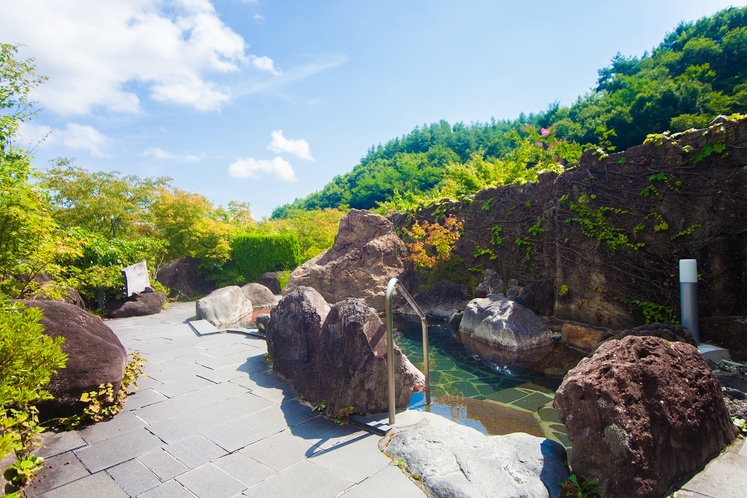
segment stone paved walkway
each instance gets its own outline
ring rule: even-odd
[[[132,496],[148,498],[165,497],[321,497],[422,497],[424,492],[376,447],[380,438],[348,426],[339,426],[299,402],[286,383],[268,371],[263,356],[267,350],[264,340],[240,334],[195,335],[187,321],[194,315],[194,303],[175,303],[158,315],[107,321],[129,352],[137,349],[147,361],[146,376],[138,381],[139,391],[128,398],[124,410],[113,419],[73,432],[46,435],[40,455],[46,457],[45,467],[26,490],[28,497],[110,498]]]

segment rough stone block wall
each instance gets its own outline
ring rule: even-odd
[[[701,277],[699,288],[700,316],[747,316],[747,121],[723,120],[707,129],[653,137],[646,144],[608,155],[593,151],[586,152],[577,166],[560,175],[542,174],[539,182],[486,189],[462,202],[446,201],[416,213],[415,218],[437,221],[450,214],[464,220],[464,231],[453,253],[462,260],[455,274],[475,286],[487,268],[496,270],[505,282],[514,277],[535,293],[535,312],[613,328],[623,328],[651,321],[679,318],[678,260],[682,258],[697,258]],[[392,215],[392,220],[398,227],[411,225],[414,216]]]

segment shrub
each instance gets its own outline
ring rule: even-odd
[[[49,382],[51,377],[57,370],[65,367],[68,357],[62,350],[63,337],[51,338],[43,334],[44,328],[40,321],[43,317],[42,311],[37,308],[24,308],[21,304],[12,303],[4,294],[0,297],[0,458],[14,450],[19,459],[27,454],[41,429],[38,425],[35,403],[53,397],[44,388]]]
[[[297,237],[293,234],[259,235],[244,234],[236,237],[233,242],[232,253],[232,264],[237,276],[247,282],[253,282],[265,272],[294,269],[301,261],[300,246]]]

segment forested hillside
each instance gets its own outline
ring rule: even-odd
[[[350,173],[336,177],[320,191],[276,209],[272,218],[286,218],[295,209],[352,208],[408,209],[424,200],[470,194],[489,186],[532,180],[540,169],[557,168],[577,160],[582,150],[595,147],[618,150],[643,142],[647,134],[670,130],[674,132],[707,125],[717,115],[747,111],[747,8],[730,8],[696,22],[682,23],[651,52],[640,57],[617,54],[608,66],[599,70],[599,78],[594,88],[570,106],[551,104],[544,111],[520,116],[516,120],[452,125],[444,121],[415,128],[411,133],[371,148]]]

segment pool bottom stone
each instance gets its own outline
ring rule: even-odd
[[[414,393],[410,407],[414,409],[427,410],[491,435],[502,435],[514,432],[522,432],[551,439],[563,445],[570,460],[571,446],[564,427],[552,405],[554,394],[568,368],[572,368],[565,355],[560,367],[548,362],[542,365],[539,372],[523,369],[503,368],[475,357],[453,338],[453,334],[444,327],[436,326],[429,327],[432,406],[425,407],[423,393]],[[419,329],[410,331],[405,330],[395,338],[395,342],[418,368],[422,368],[423,357]]]

